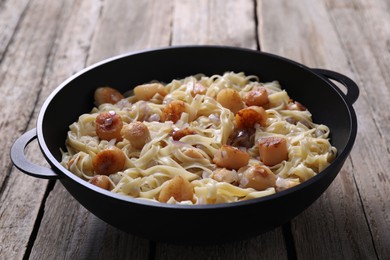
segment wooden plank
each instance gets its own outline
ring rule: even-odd
[[[45,214],[41,224],[39,232],[30,256],[31,259],[148,259],[149,253],[149,241],[131,236],[107,224],[82,207],[67,191],[58,181],[48,198],[45,207]]]
[[[239,241],[218,245],[192,246],[188,245],[180,245],[158,244],[156,251],[156,259],[159,260],[170,259],[193,260],[200,259],[198,260],[211,259],[262,259],[287,259],[286,250],[283,243],[283,236],[280,228],[274,230],[250,239]],[[212,230],[206,231],[205,229],[205,234],[207,237],[207,232],[212,232]],[[237,222],[237,228],[239,228],[239,224]]]
[[[207,43],[232,45],[256,48],[256,40],[250,40],[254,32],[249,5],[243,1],[198,1],[196,5],[186,1],[176,1],[173,21],[169,10],[173,10],[171,3],[164,2],[140,1],[133,5],[128,2],[122,4],[112,1],[82,1],[2,0],[0,4],[0,85],[4,95],[0,107],[3,113],[0,119],[0,142],[7,152],[0,155],[0,168],[4,174],[0,174],[0,259],[22,259],[25,253],[37,217],[41,201],[45,199],[46,181],[32,178],[11,170],[8,151],[13,140],[27,129],[34,127],[37,113],[41,104],[50,91],[60,82],[86,65],[118,53],[169,44],[170,36],[173,44]],[[298,4],[290,1],[258,1],[258,13],[265,17],[259,20],[261,46],[265,50],[295,59],[308,65],[336,70],[353,77],[361,87],[361,95],[355,106],[359,121],[359,133],[355,148],[336,180],[320,200],[293,221],[292,228],[299,258],[351,258],[388,259],[390,250],[389,237],[389,176],[387,172],[389,147],[387,103],[389,92],[389,3],[384,0],[362,1],[336,1],[324,0],[326,4],[319,2],[315,5],[309,1]],[[135,238],[107,225],[89,213],[70,197],[58,182],[45,204],[44,218],[31,253],[31,259],[60,258],[127,258],[146,259],[149,246],[145,240]],[[241,258],[286,258],[281,229],[254,238],[222,246],[198,247],[157,244],[156,258]],[[35,143],[28,154],[32,161],[41,163],[43,160]],[[147,32],[140,23],[146,20],[153,24]],[[118,21],[126,21],[121,29],[116,31]],[[250,27],[240,28],[239,24],[245,24],[249,19]],[[139,6],[146,10],[154,9],[146,13],[140,12]],[[95,33],[95,23],[103,20]],[[175,33],[170,34],[170,22]],[[223,18],[214,20],[214,16]],[[223,26],[236,29],[229,30]],[[236,30],[242,31],[235,35]]]
[[[11,171],[12,164],[9,160],[9,147],[13,138],[16,136],[14,132],[8,132],[9,129],[3,129],[4,122],[0,122],[0,143],[2,147],[5,147],[0,160],[0,169],[2,173],[0,177],[0,260],[3,256],[16,257],[23,256],[23,250],[17,249],[20,244],[25,245],[28,240],[29,231],[32,229],[32,224],[29,228],[27,222],[25,227],[21,228],[13,222],[15,219],[10,212],[18,213],[19,219],[29,218],[29,211],[22,211],[15,209],[15,204],[9,205],[8,201],[15,202],[15,198],[9,193],[13,193],[8,188],[22,186],[23,190],[23,183],[30,178],[8,178]],[[28,4],[27,0],[19,1],[4,1],[0,3],[0,67],[2,65],[6,51],[15,34],[15,30],[22,19]],[[33,189],[46,182],[39,180],[34,180]],[[29,202],[34,206],[34,202],[39,204],[40,196],[36,196],[34,200]],[[10,87],[5,84],[1,87],[3,91]],[[21,205],[26,204],[26,201],[18,201],[17,205]],[[4,242],[6,233],[9,233],[7,240],[10,244]],[[27,118],[20,118],[20,120],[26,122]],[[21,229],[26,230],[26,233],[20,232]],[[19,239],[17,236],[18,233],[22,233]],[[8,142],[3,140],[8,138]],[[17,110],[12,112],[19,113]],[[30,191],[27,188],[27,193]],[[23,238],[23,233],[26,235]],[[3,134],[7,136],[2,137]],[[39,192],[35,192],[39,195]],[[14,249],[12,245],[16,247]]]
[[[0,199],[0,259],[22,259],[28,246],[30,236],[31,236],[41,203],[42,199],[44,196],[47,184],[47,181],[27,176],[13,171],[9,179],[5,188],[2,192]]]
[[[0,142],[4,152],[0,156],[0,168],[2,173],[0,177],[0,259],[22,259],[26,250],[46,189],[47,181],[33,178],[11,170],[11,163],[9,159],[9,149],[14,139],[26,130],[36,105],[36,101],[41,90],[42,81],[46,66],[58,25],[57,17],[61,11],[62,3],[58,1],[53,2],[37,1],[28,6],[26,11],[21,10],[26,7],[18,2],[13,5],[8,5],[7,10],[15,15],[24,13],[24,17],[20,22],[16,31],[12,35],[12,40],[7,47],[0,65],[0,83],[2,90],[2,100],[0,107],[2,114],[0,121]],[[37,162],[39,156],[30,156],[32,162]],[[31,154],[40,154],[36,145]],[[9,21],[14,24],[18,18],[14,18]],[[3,17],[13,17],[5,13]],[[47,12],[39,12],[43,9]]]
[[[179,45],[203,44],[214,45],[227,45],[257,49],[256,34],[256,28],[254,6],[254,2],[250,0],[241,0],[237,1],[231,0],[201,0],[197,1],[185,0],[176,0],[174,10],[172,45]]]
[[[39,17],[26,14],[20,27],[14,35],[13,30],[17,27],[20,17],[13,17],[23,15],[26,3],[22,4],[20,1],[16,1],[14,5],[8,1],[3,3],[4,7],[0,13],[2,18],[9,19],[9,24],[5,25],[1,19],[0,25],[4,28],[3,34],[1,40],[4,41],[0,47],[0,52],[5,52],[0,57],[2,57],[0,67],[0,84],[2,91],[2,101],[0,104],[0,109],[2,113],[0,120],[0,129],[2,134],[0,136],[0,144],[4,147],[10,147],[16,137],[25,130],[27,123],[34,108],[38,91],[44,70],[45,63],[47,62],[47,54],[50,50],[51,43],[49,40],[55,32],[56,23],[52,23],[44,29],[45,24],[53,18],[51,12]],[[10,170],[11,166],[9,159],[8,148],[6,153],[0,153],[0,168],[5,174],[0,174],[0,187],[1,187]],[[19,104],[21,97],[31,97],[24,104],[24,106],[15,107],[15,104]],[[13,42],[10,46],[11,37]],[[48,6],[48,10],[53,7]],[[40,33],[45,35],[37,35]]]
[[[7,0],[0,2],[0,63],[3,56],[14,34],[19,23],[23,18],[23,16],[29,2],[29,0]]]
[[[364,145],[364,139],[371,138],[363,136],[371,131],[377,137],[374,146],[383,142],[377,128],[372,120],[373,113],[367,109],[371,100],[363,93],[372,87],[366,87],[361,80],[363,72],[355,71],[357,67],[363,68],[371,65],[369,59],[364,62],[354,57],[346,43],[356,44],[356,54],[367,48],[367,42],[361,40],[358,27],[355,20],[356,16],[343,14],[344,18],[349,20],[336,21],[335,15],[330,12],[324,2],[304,1],[299,5],[286,1],[262,1],[259,10],[263,16],[260,36],[263,49],[301,62],[311,67],[321,67],[341,72],[355,79],[361,87],[362,93],[359,100],[354,106],[358,115],[359,127],[360,134],[356,141],[355,148],[338,176],[321,198],[302,214],[293,221],[293,231],[298,257],[306,259],[318,258],[327,259],[375,259],[377,255],[371,234],[372,230],[368,226],[366,220],[367,208],[363,208],[361,201],[368,200],[372,202],[371,194],[379,195],[381,205],[378,210],[370,215],[383,219],[385,202],[385,188],[382,183],[371,180],[377,169],[371,165],[367,165],[367,158],[355,155],[360,152],[369,150],[375,152],[369,157],[379,155],[378,147]],[[356,180],[370,178],[372,183],[360,183]],[[361,192],[370,186],[375,188],[365,194]],[[364,73],[368,81],[375,82],[371,76]],[[286,24],[295,24],[300,26],[286,26]],[[385,239],[382,235],[376,239]]]
[[[131,21],[136,15],[138,21],[144,23],[148,22],[153,33],[166,30],[160,28],[169,28],[170,21],[169,6],[166,1],[139,1],[135,2],[111,0],[103,2],[91,0],[76,2],[69,11],[61,33],[57,35],[57,42],[51,63],[47,70],[63,77],[67,77],[72,73],[96,61],[127,51],[135,50],[144,46],[161,46],[169,44],[169,37],[150,37],[150,31],[142,31],[140,26],[136,32],[131,23],[123,23],[118,30],[117,25],[122,21]],[[65,190],[61,184],[57,183],[47,200],[45,204],[45,212],[31,254],[31,259],[56,259],[60,258],[73,259],[149,259],[149,241],[132,236],[110,226],[90,213],[75,201]],[[57,76],[53,77],[48,75],[47,81],[52,83],[57,80]],[[151,17],[155,17],[152,23],[150,21]],[[155,16],[152,13],[162,12]]]
[[[1,138],[9,138],[10,133],[17,134],[31,128],[35,127],[37,114],[43,101],[56,86],[67,77],[84,67],[86,58],[85,50],[85,43],[89,42],[94,29],[94,23],[86,21],[92,18],[94,13],[98,16],[100,9],[95,9],[91,2],[83,2],[84,7],[70,1],[62,2],[57,1],[49,4],[45,1],[34,1],[26,11],[25,17],[9,48],[1,65],[4,70],[3,89],[11,92],[16,89],[20,92],[14,93],[15,97],[5,105],[11,109],[3,110],[5,115],[8,110],[11,117],[19,120],[2,125],[7,127],[1,133]],[[33,231],[35,222],[40,221],[38,214],[47,186],[47,181],[23,175],[14,170],[5,183],[1,197],[0,210],[1,214],[0,229],[0,259],[22,259],[29,249],[29,239]],[[35,143],[30,145],[27,153],[30,160],[35,163],[46,165],[37,144]],[[59,32],[66,31],[67,37],[75,35],[75,30],[79,31],[78,36],[71,39],[61,39]],[[85,16],[74,13],[77,18],[73,18],[70,14],[72,9],[85,12]],[[64,45],[59,54],[55,56],[57,45]],[[82,24],[83,26],[65,22],[69,19],[77,24]],[[20,122],[20,129],[10,129],[18,126],[15,122]],[[17,103],[24,104],[16,107]],[[83,28],[82,34],[79,28]]]
[[[390,96],[390,57],[389,53],[390,39],[390,1],[377,0],[373,1],[352,0],[336,1],[326,1],[330,13],[347,55],[359,80],[362,92],[356,110],[360,124],[360,135],[352,155],[353,168],[359,173],[354,175],[361,197],[377,254],[379,259],[390,259],[390,191],[389,187],[390,177],[388,170],[390,166],[389,156],[390,132],[389,124],[390,116],[387,110],[382,108],[387,107]]]
[[[129,1],[118,1],[110,0],[105,2],[104,12],[99,20],[97,27],[97,32],[93,38],[88,65],[109,57],[123,53],[154,48],[169,45],[171,33],[172,10],[173,6],[171,0],[159,0],[153,1],[149,0]]]
[[[188,0],[184,1],[175,1],[174,12],[172,45],[203,44],[230,45],[256,49],[257,44],[256,39],[255,9],[254,2],[245,0],[235,1],[230,0],[228,1],[221,0],[217,1],[192,1]],[[158,243],[156,249],[156,259],[286,259],[287,256],[282,229],[278,228],[274,230],[251,239],[220,245],[200,246],[178,245],[173,245],[162,243]],[[236,227],[239,228],[239,222]]]

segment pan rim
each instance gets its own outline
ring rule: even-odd
[[[353,147],[357,133],[357,118],[353,107],[345,98],[345,94],[332,82],[323,78],[308,67],[302,64],[284,57],[279,56],[275,54],[240,47],[216,45],[180,45],[174,46],[164,47],[125,53],[108,58],[91,65],[81,70],[64,81],[52,91],[43,104],[38,115],[37,126],[37,137],[40,148],[45,158],[54,169],[59,176],[60,182],[64,178],[69,178],[77,184],[101,194],[124,203],[136,204],[142,206],[147,206],[167,209],[198,210],[205,210],[225,208],[232,208],[252,205],[266,202],[290,195],[301,190],[315,182],[319,181],[324,176],[330,173],[333,165],[343,164]],[[349,123],[350,127],[349,136],[345,146],[328,167],[320,173],[306,181],[296,186],[277,193],[258,198],[242,201],[227,203],[207,205],[195,205],[169,204],[134,198],[104,190],[89,183],[75,175],[60,164],[51,152],[46,143],[42,127],[46,111],[51,102],[56,95],[71,82],[80,76],[93,69],[102,65],[135,55],[142,55],[146,53],[176,50],[179,49],[212,49],[227,50],[250,53],[254,55],[262,55],[281,60],[296,66],[312,74],[328,84],[342,100],[348,112],[350,121]]]

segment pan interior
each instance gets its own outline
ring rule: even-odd
[[[61,160],[60,148],[64,149],[66,136],[70,124],[77,120],[81,114],[89,112],[93,107],[93,93],[96,88],[102,86],[111,86],[124,93],[139,84],[155,80],[166,82],[200,73],[210,76],[214,74],[222,74],[227,71],[243,72],[247,75],[257,75],[261,82],[278,80],[283,88],[287,91],[290,97],[306,106],[313,115],[313,121],[325,124],[331,129],[331,141],[340,153],[345,149],[351,134],[351,116],[343,98],[333,87],[330,83],[319,77],[304,66],[273,55],[253,51],[234,48],[209,47],[171,48],[138,53],[107,61],[86,70],[58,88],[56,93],[47,100],[47,106],[43,108],[42,125],[38,125],[42,130],[44,141],[50,152],[57,160]]]

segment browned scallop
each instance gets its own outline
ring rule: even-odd
[[[265,165],[270,166],[276,165],[284,160],[288,160],[288,151],[287,142],[285,138],[279,137],[264,137],[266,138],[261,138],[259,141],[258,147],[259,151],[260,159]]]
[[[176,129],[171,132],[171,135],[174,140],[177,141],[184,137],[184,136],[191,135],[193,135],[197,133],[193,130],[187,127],[186,128],[180,129]]]
[[[217,95],[216,100],[224,107],[230,110],[234,113],[236,113],[245,106],[244,105],[244,104],[239,93],[235,90],[234,89],[226,88],[227,89],[222,89]]]
[[[254,165],[256,166],[245,167],[242,169],[240,169],[238,174],[239,176],[239,186],[243,188],[252,188],[256,190],[261,191],[271,187],[275,187],[277,177],[276,176],[270,169],[265,166],[258,165]]]
[[[250,155],[246,152],[242,151],[238,148],[227,145],[222,145],[222,147],[218,150],[217,151],[214,156],[213,161],[218,167],[237,170],[242,167],[247,165],[249,161],[250,157]]]
[[[97,89],[96,89],[94,94],[95,104],[98,106],[102,104],[107,103],[115,104],[125,97],[117,90],[113,88],[109,87],[101,87]]]
[[[266,122],[268,118],[268,116],[266,112],[263,107],[255,106],[251,106],[246,108],[245,108],[238,111],[235,117],[236,125],[238,128],[243,129],[248,129],[252,128],[257,124],[261,125],[262,126],[266,126]]]
[[[98,153],[93,157],[92,162],[93,167],[94,171],[97,175],[109,175],[120,171],[124,169],[126,158],[122,150],[114,146],[103,150]]]
[[[122,140],[121,131],[123,124],[121,117],[115,112],[114,111],[110,111],[108,112],[103,112],[98,115],[95,120],[95,128],[97,136],[102,140],[106,140],[108,141],[115,138],[118,142]]]
[[[268,97],[268,93],[265,87],[258,87],[250,91],[244,95],[243,100],[247,106],[262,106],[266,105],[269,102]]]
[[[177,201],[181,202],[182,201],[191,200],[192,202],[194,194],[193,187],[190,182],[181,176],[175,176],[175,177],[167,182],[162,188],[159,195],[158,200],[161,202],[166,202],[172,197]]]
[[[110,178],[105,175],[96,175],[88,181],[90,182],[90,183],[101,188],[106,190],[110,190],[111,183],[109,179]]]
[[[161,122],[170,121],[171,121],[174,123],[176,123],[180,118],[183,112],[185,112],[186,109],[185,104],[183,101],[179,100],[174,100],[165,106],[165,107],[162,112],[161,118]]]
[[[122,129],[121,133],[125,139],[127,139],[131,144],[131,145],[137,149],[141,149],[146,143],[150,141],[151,138],[149,130],[147,126],[143,123],[139,121],[134,121],[129,124],[125,125]]]
[[[163,97],[165,97],[168,93],[164,86],[160,83],[148,83],[150,84],[145,84],[137,86],[134,89],[134,94],[137,99],[137,100],[141,100],[148,101],[153,98],[156,94],[158,94]]]

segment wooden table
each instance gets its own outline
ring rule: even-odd
[[[2,149],[0,156],[0,260],[17,259],[390,259],[390,115],[389,111],[390,87],[390,0],[303,0],[299,1],[285,0],[82,0],[1,0],[0,5],[0,83],[1,93],[0,142]],[[319,200],[285,226],[248,240],[217,246],[181,246],[153,242],[127,234],[105,223],[87,211],[72,198],[59,181],[49,181],[27,176],[14,168],[9,158],[9,149],[16,138],[36,125],[36,118],[42,104],[52,90],[68,77],[87,66],[114,55],[132,51],[165,46],[187,44],[209,44],[238,46],[265,51],[287,57],[311,67],[319,67],[341,72],[356,81],[361,91],[358,101],[354,104],[359,124],[358,134],[354,148],[336,179]],[[36,142],[27,147],[30,160],[38,164],[46,165]]]

